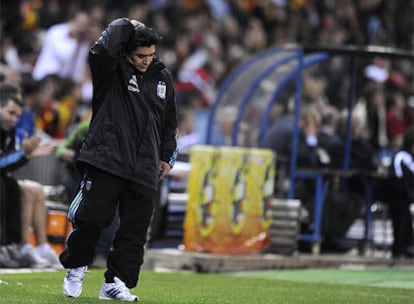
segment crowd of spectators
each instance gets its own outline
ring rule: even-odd
[[[158,54],[175,76],[178,102],[184,108],[196,106],[191,102],[195,91],[201,98],[197,105],[196,113],[208,109],[214,101],[217,90],[232,70],[251,56],[273,46],[282,46],[286,44],[339,46],[344,45],[380,45],[412,50],[414,41],[412,14],[414,9],[411,1],[388,1],[374,0],[352,1],[271,0],[195,1],[96,1],[92,0],[74,1],[44,0],[11,1],[1,0],[0,43],[0,73],[2,80],[21,84],[33,79],[39,84],[36,126],[54,139],[62,139],[67,136],[77,123],[87,117],[92,91],[87,61],[87,49],[107,23],[117,17],[126,16],[140,20],[160,32],[164,40]],[[407,104],[413,89],[412,64],[400,60],[395,62],[382,58],[366,61],[367,71],[360,71],[364,78],[359,85],[359,96],[366,99],[367,116],[375,118],[376,106],[390,108],[388,138],[392,142],[400,140],[402,131],[395,114],[397,106],[387,106],[394,100]],[[343,58],[337,58],[323,67],[318,78],[310,76],[305,86],[309,95],[320,95],[325,98],[316,102],[333,105],[341,110],[346,105],[347,91],[347,61]],[[375,83],[386,84],[403,90],[399,97],[382,92],[383,86],[367,89],[366,81],[373,78]],[[384,100],[378,105],[371,98],[378,89]],[[374,144],[384,145],[384,137],[381,141]],[[203,128],[199,125],[197,131],[203,132]],[[201,133],[200,142],[205,137]]]
[[[191,144],[204,143],[207,117],[221,84],[236,67],[254,55],[271,47],[289,45],[339,47],[343,45],[365,46],[370,45],[393,47],[413,52],[414,42],[413,1],[360,0],[324,1],[308,0],[149,0],[145,1],[79,0],[72,1],[54,0],[23,0],[19,1],[1,0],[0,19],[0,82],[11,83],[22,87],[23,99],[35,114],[36,132],[45,138],[60,141],[68,137],[80,122],[89,120],[92,88],[87,61],[87,52],[90,45],[111,20],[124,16],[141,21],[159,32],[163,38],[157,54],[172,72],[176,81],[177,99],[180,116],[193,115],[192,126],[181,126],[182,134],[192,139]],[[414,123],[414,93],[413,60],[381,57],[359,59],[354,119],[358,121],[358,134],[368,141],[376,156],[398,151],[402,146],[404,134]],[[314,108],[318,127],[326,130],[333,118],[334,130],[340,135],[341,118],[346,110],[349,84],[347,56],[336,56],[304,73],[303,106]],[[283,105],[280,116],[289,115],[291,95],[277,105]]]

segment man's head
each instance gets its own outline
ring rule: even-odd
[[[159,43],[160,37],[153,29],[142,26],[135,27],[134,35],[130,42],[128,47],[126,56],[128,61],[139,71],[144,73],[148,68],[152,62],[154,58],[156,50],[156,47]]]
[[[69,22],[70,28],[70,34],[73,38],[78,39],[83,39],[87,35],[89,31],[91,26],[91,22],[90,17],[86,11],[76,11],[73,15]]]
[[[0,85],[0,95],[13,95],[20,99],[23,99],[22,90],[23,89],[19,86],[15,84],[8,82],[1,82]]]
[[[4,130],[8,131],[12,130],[15,126],[19,117],[20,117],[23,109],[23,104],[21,100],[15,96],[8,94],[2,94],[0,97],[0,128]]]

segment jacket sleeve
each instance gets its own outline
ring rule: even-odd
[[[66,152],[68,149],[72,149],[76,151],[79,147],[78,146],[80,142],[82,142],[83,139],[88,131],[90,122],[89,120],[79,124],[76,130],[70,134],[68,138],[64,141],[64,143],[57,148],[55,154],[59,159],[65,151]]]
[[[173,84],[172,78],[170,73],[167,74],[169,79],[168,83],[171,89],[171,94],[168,99],[165,114],[165,118],[164,122],[162,135],[161,156],[161,160],[169,163],[171,169],[174,165],[178,154],[177,135],[178,126],[177,113],[177,108],[175,94],[175,90]]]
[[[99,38],[91,48],[89,56],[89,61],[93,75],[93,76],[98,78],[107,76],[107,73],[113,71],[116,67],[117,59],[125,53],[125,50],[134,32],[134,27],[128,18],[120,18],[111,22],[105,30],[101,34]]]
[[[4,155],[0,156],[0,169],[3,173],[6,172],[12,171],[25,164],[28,160],[25,155],[23,151],[19,150],[20,151],[14,151]]]

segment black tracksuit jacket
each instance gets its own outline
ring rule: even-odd
[[[177,110],[172,76],[163,63],[156,58],[145,73],[140,72],[125,59],[124,52],[135,28],[127,18],[114,20],[101,35],[90,51],[89,59],[93,80],[93,95],[92,108],[93,112],[89,131],[83,142],[78,159],[81,164],[86,163],[108,172],[150,188],[156,189],[159,181],[159,160],[165,161],[173,167],[177,153],[176,133],[177,129]]]

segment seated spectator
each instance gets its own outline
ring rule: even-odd
[[[291,142],[294,122],[293,115],[292,113],[286,113],[272,124],[267,131],[259,147],[271,149],[275,152],[278,159],[285,159],[290,156],[290,147],[285,143]]]
[[[321,125],[320,130],[318,134],[318,138],[321,146],[326,150],[329,155],[330,159],[329,166],[331,168],[342,168],[343,157],[342,152],[344,148],[343,145],[343,141],[339,134],[337,129],[338,127],[339,114],[335,108],[331,108],[327,111],[326,109],[321,118]]]
[[[24,107],[21,115],[16,123],[15,130],[16,138],[16,142],[19,146],[26,135],[30,137],[35,134],[35,118],[34,109],[39,106],[37,96],[40,89],[40,83],[36,81],[30,76],[25,76],[27,77],[23,77],[22,86],[7,82],[0,83],[0,95],[12,95],[24,101]]]
[[[90,120],[86,120],[80,123],[77,127],[65,140],[56,150],[56,155],[59,160],[63,161],[65,165],[62,174],[62,178],[68,197],[72,198],[76,192],[76,188],[81,178],[80,172],[79,171],[75,164],[75,159],[80,148],[83,140],[87,133],[89,129],[89,124]]]
[[[84,11],[76,11],[68,22],[58,24],[54,25],[47,30],[41,50],[33,70],[33,77],[37,80],[41,80],[45,77],[52,74],[57,74],[62,77],[68,77],[78,82],[83,80],[87,62],[88,52],[91,42],[91,38],[88,33],[91,27],[90,20],[88,13]]]
[[[348,168],[354,170],[360,171],[364,173],[372,173],[377,172],[379,164],[377,154],[372,144],[367,136],[364,136],[361,121],[357,116],[353,115],[352,119],[351,134],[351,148]],[[363,198],[365,195],[364,181],[365,177],[360,175],[348,179],[348,188]],[[344,147],[346,139],[346,117],[341,117],[339,124],[339,128],[338,132],[343,141],[343,146],[339,148],[341,155],[340,159],[344,159]]]
[[[383,89],[374,89],[368,90],[366,98],[367,102],[367,127],[369,134],[369,138],[371,145],[376,152],[386,149],[388,145],[388,140],[386,126],[386,107],[385,94]]]
[[[406,108],[408,108],[404,95],[400,92],[393,92],[388,100],[388,105],[386,115],[386,122],[387,134],[389,141],[388,147],[390,151],[395,152],[401,148],[405,131],[407,126],[410,125],[406,121]]]
[[[297,166],[299,168],[316,172],[322,168],[328,169],[337,167],[338,160],[343,158],[337,155],[343,150],[343,142],[340,137],[336,132],[336,112],[326,113],[322,117],[314,106],[303,107],[299,120],[299,127],[297,159]],[[354,221],[361,213],[362,199],[347,187],[338,182],[339,177],[332,170],[332,175],[329,175],[330,181],[329,187],[324,195],[324,208],[322,216],[322,221],[321,232],[325,240],[322,245],[324,250],[341,250],[346,249],[340,247],[335,240],[344,237],[347,231]],[[295,180],[295,197],[300,200],[304,208],[301,228],[302,232],[308,233],[314,229],[315,187],[316,187],[315,180],[310,178],[299,178]],[[286,151],[286,155],[290,155],[291,139],[284,143],[282,151]]]
[[[195,133],[195,127],[196,123],[195,118],[195,110],[191,108],[184,107],[179,110],[178,117],[178,123],[179,123],[177,140],[180,151],[188,150],[192,146],[200,142],[199,138],[199,134]]]
[[[49,75],[42,82],[42,86],[47,87],[50,83],[52,86],[51,91],[45,99],[43,100],[37,116],[36,123],[38,128],[54,139],[63,139],[68,135],[68,131],[73,127],[78,117],[78,113],[77,112],[79,100],[81,99],[81,86],[68,78],[62,78],[56,75]]]
[[[16,124],[16,140],[19,145],[22,141],[25,135],[30,137],[34,135],[36,131],[35,122],[35,112],[39,105],[40,104],[39,95],[42,88],[39,82],[34,80],[31,76],[27,75],[28,76],[24,77],[21,85],[21,96],[17,95],[16,96],[24,101],[24,106],[22,114]]]
[[[329,157],[326,152],[320,145],[319,134],[320,133],[321,119],[320,115],[316,108],[311,106],[303,109],[299,121],[299,127],[298,158],[297,162],[298,167],[307,168],[316,168],[322,165],[328,165],[330,161]],[[289,142],[289,149],[291,146]]]
[[[46,227],[46,214],[44,196],[42,186],[36,182],[27,180],[19,181],[12,177],[9,173],[26,162],[31,158],[45,156],[52,152],[53,146],[49,144],[40,144],[40,138],[35,136],[31,137],[25,137],[21,144],[21,150],[15,150],[15,127],[18,119],[22,112],[23,106],[22,102],[16,97],[12,95],[0,95],[0,163],[2,186],[2,195],[1,208],[4,215],[1,219],[1,237],[2,245],[11,245],[10,250],[13,258],[19,262],[20,266],[39,267],[55,266],[59,265],[56,253],[52,249],[47,242]],[[30,242],[29,227],[33,227],[35,234],[37,243],[37,247],[34,249]],[[18,249],[15,245],[18,244]]]
[[[314,107],[303,108],[299,121],[299,130],[297,154],[297,165],[299,168],[314,169],[318,168],[323,165],[327,165],[329,162],[329,158],[327,158],[327,154],[320,146],[318,135],[320,126],[320,116]],[[305,180],[297,180],[295,184],[295,192],[298,199],[300,199],[303,205],[309,213],[311,222],[313,222],[314,206],[313,195],[315,187],[315,184],[313,180],[303,179]],[[291,155],[292,138],[284,144],[287,151],[286,155]]]

